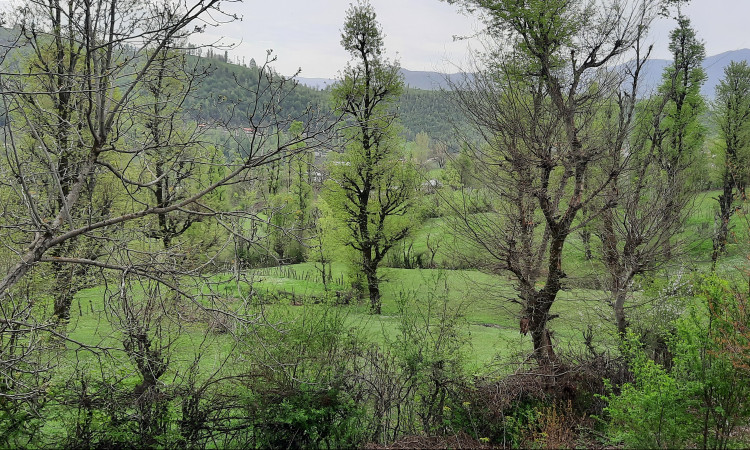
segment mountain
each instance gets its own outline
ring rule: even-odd
[[[404,78],[405,85],[410,88],[424,90],[434,90],[447,89],[450,83],[459,81],[465,78],[467,74],[461,73],[445,74],[437,72],[425,71],[413,71],[401,68],[400,72]],[[328,78],[317,78],[295,77],[300,84],[317,89],[323,89],[334,84],[337,80]]]
[[[468,75],[464,73],[445,74],[436,72],[416,71],[410,71],[405,69],[401,69],[401,72],[404,77],[405,84],[409,87],[414,89],[431,90],[449,89],[450,84],[463,80]]]
[[[713,99],[715,95],[715,89],[724,75],[724,68],[732,61],[747,61],[750,65],[750,49],[742,49],[722,53],[717,55],[707,57],[704,61],[703,65],[707,78],[701,92],[707,99]],[[412,71],[405,69],[401,69],[406,85],[413,89],[428,90],[446,89],[449,84],[446,80],[459,81],[468,75],[463,73],[445,74],[437,72],[423,71]],[[671,60],[659,59],[652,59],[647,62],[643,70],[641,92],[645,94],[656,89],[661,82],[661,77],[664,69],[671,64]],[[297,80],[303,85],[318,89],[323,89],[327,86],[331,86],[336,80],[327,78],[310,78],[298,77]]]
[[[322,90],[328,87],[333,85],[336,81],[335,79],[325,78],[316,78],[298,77],[294,78],[302,85],[310,88]]]
[[[724,68],[734,61],[738,62],[745,61],[750,65],[750,49],[742,49],[740,50],[730,51],[706,58],[704,62],[703,66],[708,78],[702,90],[703,95],[712,99],[715,97],[715,89],[720,80],[724,78]]]
[[[450,94],[439,89],[448,87],[448,80],[459,81],[467,75],[461,73],[446,75],[435,72],[424,72],[402,69],[407,88],[397,104],[403,126],[402,133],[405,138],[411,140],[420,132],[426,132],[432,139],[450,141],[453,136],[453,126],[465,122],[462,112],[450,100]],[[249,107],[247,93],[240,85],[254,85],[258,79],[257,69],[227,63],[216,58],[204,58],[202,62],[212,67],[211,76],[196,86],[193,94],[186,102],[186,106],[191,115],[200,122],[208,119],[225,120],[237,125],[243,124],[242,115],[237,113]],[[332,85],[335,80],[322,78],[297,78],[301,85],[284,97],[283,106],[284,114],[294,116],[300,113],[311,103],[324,110],[330,107],[329,91],[326,87]],[[704,66],[708,78],[701,92],[709,99],[713,98],[716,86],[723,77],[724,68],[732,61],[750,61],[750,49],[727,52],[706,58]],[[648,62],[644,68],[642,90],[643,96],[656,89],[661,82],[662,73],[671,61],[655,59]]]
[[[708,57],[704,60],[703,65],[707,78],[701,92],[707,99],[713,99],[715,96],[715,89],[724,75],[724,69],[731,61],[746,61],[750,65],[750,49],[743,49],[726,52]],[[672,60],[654,59],[649,61],[644,65],[641,92],[645,94],[656,89],[661,82],[663,70],[671,64]]]

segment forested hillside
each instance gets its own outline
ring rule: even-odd
[[[247,122],[245,112],[250,106],[248,89],[257,85],[259,72],[257,66],[248,67],[224,62],[220,57],[204,58],[199,58],[199,64],[207,69],[209,75],[197,84],[195,89],[186,100],[186,108],[191,116],[200,122],[209,122],[213,120],[230,123],[236,126],[244,126]],[[461,111],[450,101],[448,92],[407,88],[394,107],[400,115],[404,138],[412,141],[419,132],[425,132],[433,139],[447,142],[452,145],[453,127],[463,124]],[[299,116],[308,106],[330,110],[331,106],[330,89],[318,90],[300,84],[283,95],[280,105],[280,113],[295,117]],[[275,73],[273,77],[282,77]]]
[[[262,102],[270,102],[269,80],[281,80],[283,76],[275,73],[269,68],[259,68],[253,64],[249,67],[228,63],[217,57],[204,57],[192,56],[198,71],[205,72],[205,76],[198,80],[194,89],[186,99],[186,110],[191,117],[200,122],[211,122],[224,123],[235,126],[249,126],[248,119],[255,104],[254,92],[257,90],[263,94]],[[289,82],[283,92],[276,93],[279,99],[279,113],[298,118],[309,106],[331,109],[325,93],[302,86],[292,87],[293,83]],[[260,76],[262,70],[265,76]]]

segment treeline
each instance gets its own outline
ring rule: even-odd
[[[321,109],[325,112],[330,112],[330,102],[326,93],[302,86],[291,87],[295,83],[289,82],[283,92],[274,93],[277,97],[272,100],[269,84],[285,78],[270,67],[260,67],[251,62],[249,67],[228,63],[221,58],[194,56],[195,68],[205,73],[205,77],[198,80],[185,102],[185,112],[188,117],[201,123],[219,123],[231,126],[248,126],[248,120],[257,120],[263,115],[262,111],[253,111],[256,101],[255,90],[261,93],[261,101],[265,103],[272,101],[277,103],[277,114],[287,117],[303,117],[308,108]]]

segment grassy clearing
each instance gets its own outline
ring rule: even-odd
[[[397,334],[399,329],[398,300],[407,299],[426,301],[429,295],[447,296],[449,307],[461,312],[465,320],[465,329],[470,337],[471,348],[467,349],[466,361],[477,370],[495,359],[504,359],[513,354],[530,350],[529,339],[518,334],[518,324],[515,314],[517,309],[508,301],[514,297],[512,284],[507,278],[489,275],[474,271],[450,271],[421,269],[383,269],[383,314],[379,316],[369,314],[366,301],[356,301],[345,307],[348,322],[370,341],[381,343]],[[318,307],[313,302],[325,297],[326,292],[322,283],[314,277],[315,269],[311,262],[277,269],[259,270],[252,288],[266,296],[272,293],[284,294],[271,303],[262,306],[264,310],[293,310],[305,307]],[[70,337],[86,344],[118,348],[120,336],[112,326],[105,307],[103,286],[81,292],[75,301],[78,305],[69,325]],[[204,322],[181,324],[183,333],[174,346],[176,359],[189,363],[197,349],[214,349],[221,355],[232,349],[232,338],[227,335],[212,336]],[[553,327],[562,339],[574,340],[580,335],[578,311],[591,309],[581,307],[581,303],[597,302],[592,293],[579,290],[564,293],[555,310],[564,318],[554,322]],[[344,265],[335,265],[334,278],[343,276]],[[230,288],[230,283],[224,282],[228,292],[236,292],[236,287]],[[344,287],[335,284],[328,287],[333,292]]]
[[[354,299],[345,306],[348,322],[370,341],[382,343],[399,332],[398,303],[406,298],[424,302],[431,296],[446,296],[448,306],[462,313],[471,345],[466,354],[467,363],[477,370],[487,370],[493,361],[506,359],[512,355],[530,351],[530,339],[518,333],[518,318],[519,306],[513,302],[516,295],[511,278],[470,270],[407,269],[383,268],[380,273],[384,281],[381,288],[383,296],[382,316],[369,315],[366,301]],[[252,270],[245,274],[251,282],[234,282],[229,274],[212,277],[213,290],[225,298],[219,300],[231,309],[238,298],[246,298],[251,291],[260,299],[257,311],[294,311],[298,308],[316,308],[317,304],[335,300],[341,303],[347,294],[347,266],[341,262],[332,266],[333,281],[324,287],[318,270],[312,262],[289,266]],[[615,341],[612,314],[603,291],[583,288],[591,286],[590,279],[602,271],[598,262],[586,260],[580,234],[573,234],[566,244],[565,270],[569,275],[569,285],[579,287],[562,291],[551,312],[560,316],[549,324],[561,350],[581,350],[583,332],[590,327],[595,331],[601,347],[610,347]],[[120,347],[119,335],[112,327],[112,312],[105,308],[105,290],[102,286],[82,291],[76,298],[69,328],[71,337],[83,343],[108,347]],[[698,196],[682,239],[690,244],[684,260],[694,261],[694,267],[700,270],[710,268],[711,233],[717,192],[707,192]],[[211,333],[205,321],[180,322],[176,318],[172,326],[181,328],[181,337],[174,345],[177,358],[188,364],[197,352],[212,352],[216,364],[234,348],[231,336]],[[427,237],[441,243],[435,262],[444,265],[451,256],[451,250],[456,244],[444,218],[428,219],[411,237],[414,252],[428,252]],[[727,255],[722,258],[719,270],[725,275],[738,274],[738,268],[747,267],[746,248],[740,243],[748,240],[746,217],[736,216]],[[676,260],[671,267],[681,266],[683,260]]]

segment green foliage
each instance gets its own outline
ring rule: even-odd
[[[609,435],[613,442],[621,443],[630,448],[664,448],[685,447],[690,441],[690,429],[696,426],[695,419],[688,410],[697,406],[693,386],[682,383],[662,367],[647,357],[640,347],[640,343],[635,335],[630,334],[623,345],[635,381],[622,386],[619,394],[610,394],[607,398],[609,404],[605,410],[609,417]]]
[[[669,48],[673,58],[673,64],[664,71],[662,84],[659,88],[660,93],[667,101],[663,110],[662,129],[664,133],[659,136],[661,149],[660,160],[668,175],[674,176],[680,167],[690,167],[687,180],[673,181],[685,183],[697,190],[702,184],[705,171],[705,163],[700,153],[705,135],[705,128],[699,119],[706,109],[705,101],[699,92],[707,76],[701,65],[705,56],[705,49],[692,26],[689,18],[679,15],[677,28],[671,31]]]
[[[703,280],[700,286],[702,304],[690,311],[690,315],[678,325],[682,339],[676,342],[677,351],[684,355],[683,371],[700,383],[703,406],[703,447],[725,448],[733,443],[734,431],[750,419],[750,379],[748,375],[748,355],[750,346],[747,311],[747,295],[714,274]]]
[[[471,153],[466,148],[462,148],[458,155],[454,155],[446,164],[446,168],[443,172],[442,177],[444,184],[455,189],[460,189],[464,187],[475,187],[477,183],[475,174],[476,170],[475,166],[475,162],[472,158]]]
[[[430,91],[411,88],[406,88],[398,100],[398,109],[403,127],[402,133],[406,139],[415,140],[420,133],[425,133],[432,139],[451,145],[455,137],[455,127],[465,126],[465,119],[463,111],[459,108],[446,92],[440,91]]]
[[[669,354],[667,342],[675,329],[674,325],[676,320],[684,314],[695,294],[692,278],[686,268],[680,267],[673,270],[665,271],[656,276],[642,277],[638,279],[642,286],[642,301],[647,306],[633,309],[630,313],[630,328],[639,338],[640,343],[650,354],[652,359],[661,360],[668,364]]]
[[[192,87],[191,95],[186,99],[185,108],[191,118],[201,123],[214,122],[236,126],[247,126],[248,119],[258,121],[261,117],[253,117],[254,112],[259,116],[264,113],[253,108],[256,100],[254,92],[255,88],[259,88],[261,105],[270,100],[269,80],[277,80],[284,77],[267,67],[233,65],[219,60],[208,58],[191,57],[190,61],[201,69],[209,72],[209,76]],[[326,104],[327,93],[302,86],[289,87],[279,96],[279,107],[285,117],[301,117],[309,106],[319,107]]]
[[[574,40],[586,22],[586,18],[591,17],[595,12],[593,8],[582,8],[569,0],[535,0],[520,2],[513,0],[502,0],[492,3],[481,1],[476,2],[490,10],[494,21],[493,26],[514,31],[519,49],[526,55],[525,62],[533,64],[537,55],[546,54],[555,58],[552,67],[561,68],[566,64],[564,57],[559,51],[567,46],[573,46]],[[525,36],[533,36],[533,39],[524,39]]]
[[[464,358],[463,351],[469,343],[465,328],[466,324],[461,305],[451,305],[448,295],[449,288],[444,277],[439,274],[428,283],[429,289],[426,297],[420,298],[416,295],[407,293],[402,295],[397,302],[397,312],[399,320],[399,332],[392,341],[386,336],[389,346],[397,357],[403,372],[414,385],[414,393],[418,416],[424,432],[430,434],[442,431],[447,419],[445,415],[450,409],[448,405],[456,402],[458,391],[464,380]]]
[[[267,391],[249,400],[253,403],[250,413],[255,417],[254,427],[255,445],[261,448],[338,448],[354,446],[360,443],[361,435],[356,425],[362,412],[360,407],[349,394],[337,386],[318,387],[305,384],[301,384],[296,390],[287,392]]]
[[[202,58],[197,63],[203,68],[210,69],[210,75],[194,86],[194,94],[186,99],[185,109],[189,117],[200,122],[210,122],[227,123],[237,126],[247,126],[246,118],[238,112],[247,110],[251,104],[246,87],[254,86],[258,83],[259,71],[257,67],[228,64],[215,59]],[[403,126],[401,133],[407,140],[414,140],[420,132],[426,133],[433,139],[450,143],[454,135],[454,124],[462,124],[464,120],[463,113],[450,99],[446,92],[406,88],[397,100],[398,108]],[[300,84],[281,98],[281,111],[292,117],[299,117],[309,105],[325,113],[330,111],[332,91],[329,89],[320,91]],[[261,86],[266,81],[260,80]]]
[[[736,368],[746,374],[750,374],[750,292],[735,286],[731,286],[727,281],[720,281],[704,287],[704,294],[707,299],[711,317],[716,323],[716,333],[712,336],[717,346],[717,350],[730,359]]]
[[[359,362],[358,372],[364,385],[372,387],[364,392],[368,409],[367,426],[370,438],[375,442],[386,443],[396,440],[403,435],[440,435],[452,429],[451,408],[461,403],[460,396],[466,379],[464,354],[469,342],[461,306],[451,302],[445,274],[423,279],[426,286],[424,291],[413,290],[399,295],[394,327],[382,328],[384,345],[370,349]]]
[[[0,439],[6,447],[21,448],[27,448],[40,446],[44,441],[44,436],[41,431],[45,421],[43,417],[39,413],[47,413],[43,408],[45,402],[35,405],[37,409],[32,409],[27,402],[10,398],[0,398]]]
[[[720,137],[723,141],[724,159],[733,182],[741,186],[747,183],[747,179],[750,175],[747,168],[750,163],[750,67],[745,61],[739,62],[732,61],[725,69],[724,77],[716,88],[716,99],[714,105],[714,119],[717,123]]]
[[[412,165],[404,164],[400,146],[396,136],[396,117],[391,108],[403,89],[403,83],[396,64],[383,57],[382,31],[376,21],[373,7],[364,1],[348,9],[342,40],[343,47],[352,54],[353,62],[345,69],[343,78],[334,86],[332,94],[335,108],[343,114],[347,126],[343,130],[347,143],[345,151],[330,162],[330,179],[326,184],[325,200],[348,230],[347,244],[360,253],[360,269],[366,280],[372,313],[380,313],[381,304],[377,271],[380,263],[393,246],[407,235],[412,222],[407,217],[410,199],[414,194],[416,179]]]
[[[303,261],[304,257],[302,244],[300,241],[301,237],[295,236],[295,232],[301,233],[300,221],[300,217],[303,212],[298,209],[298,205],[295,204],[297,200],[293,192],[285,191],[271,196],[269,203],[271,217],[270,220],[268,236],[270,246],[275,253],[274,257],[281,263],[298,263]]]
[[[346,13],[347,19],[341,34],[341,45],[352,57],[357,58],[363,55],[377,60],[382,54],[384,49],[383,36],[382,30],[377,21],[375,12],[371,5],[367,2],[359,0],[356,6],[352,3]]]
[[[718,126],[721,145],[717,145],[722,162],[721,178],[723,191],[717,199],[719,205],[718,220],[718,229],[714,238],[714,250],[711,258],[715,264],[720,254],[725,253],[730,227],[730,221],[736,210],[737,201],[746,199],[746,188],[750,174],[747,167],[750,163],[750,68],[745,61],[741,63],[733,62],[725,68],[725,76],[716,89],[717,98],[714,108],[715,120]]]
[[[465,401],[452,407],[450,419],[450,425],[453,430],[461,430],[482,440],[499,444],[506,448],[534,448],[538,446],[529,441],[529,436],[539,433],[538,427],[544,410],[552,407],[545,401],[533,398],[515,400],[509,405],[503,405],[502,411],[490,411],[488,405],[480,399],[476,402]],[[475,398],[482,392],[471,392],[467,393]]]
[[[414,240],[408,238],[403,240],[389,250],[387,261],[385,261],[387,267],[410,269],[419,269],[427,268],[429,261],[425,251],[414,251]]]
[[[357,445],[363,434],[356,426],[362,413],[362,406],[354,400],[359,387],[351,383],[351,365],[360,345],[358,336],[347,323],[347,315],[343,310],[329,305],[303,306],[298,310],[278,310],[266,316],[267,324],[257,326],[247,336],[246,353],[254,363],[251,369],[252,381],[249,387],[253,393],[246,407],[254,429],[255,446],[263,447],[345,447]]]
[[[734,301],[726,281],[711,276],[701,281],[698,286],[701,295],[687,312],[674,322],[675,331],[668,344],[673,356],[673,366],[669,370],[648,358],[635,334],[629,335],[623,347],[635,380],[622,386],[619,394],[611,393],[608,397],[609,433],[612,440],[631,448],[670,448],[679,447],[724,448],[740,444],[733,433],[737,426],[745,423],[750,415],[750,379],[732,363],[731,356],[718,343],[719,328],[711,311],[718,303]]]

